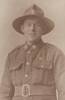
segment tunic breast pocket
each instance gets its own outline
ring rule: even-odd
[[[54,83],[54,79],[53,68],[51,62],[52,61],[48,62],[44,63],[46,62],[41,62],[39,63],[38,61],[38,65],[34,66],[32,72],[32,82],[35,84],[48,85],[53,85]]]

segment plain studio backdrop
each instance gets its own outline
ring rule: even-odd
[[[21,35],[13,29],[12,24],[13,20],[18,17],[22,15],[25,9],[26,9],[33,4],[37,4],[39,6],[44,10],[45,16],[46,16],[53,20],[55,24],[55,27],[51,33],[50,31],[50,34],[43,36],[42,39],[46,42],[52,43],[53,44],[60,48],[65,54],[65,0],[0,0],[0,81],[4,70],[6,58],[8,53],[13,49],[19,45],[23,44],[25,41],[25,40],[24,36]]]

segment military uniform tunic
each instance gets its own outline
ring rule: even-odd
[[[58,92],[58,96],[59,100],[65,100],[65,88],[64,84],[65,76],[65,57],[63,53],[56,47],[52,45],[47,43],[44,43],[41,41],[38,42],[31,45],[32,46],[25,44],[22,46],[18,47],[8,54],[8,58],[7,58],[5,70],[2,78],[2,82],[0,90],[0,100],[57,100],[56,95],[56,88]]]

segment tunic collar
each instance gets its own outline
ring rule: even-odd
[[[30,48],[35,49],[38,47],[40,47],[45,43],[40,39],[36,41],[35,41],[32,43],[28,42],[30,43],[25,42],[24,49],[27,50]]]

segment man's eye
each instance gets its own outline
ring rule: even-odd
[[[36,25],[39,27],[40,27],[40,24]]]
[[[28,26],[31,26],[30,22],[29,24],[28,22]]]
[[[36,23],[37,26],[40,26],[40,23]]]
[[[37,24],[37,27],[41,27],[40,24]]]

